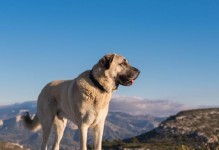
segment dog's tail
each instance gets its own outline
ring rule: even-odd
[[[22,116],[24,126],[30,130],[33,131],[38,131],[36,130],[40,129],[41,125],[39,121],[38,115],[36,114],[33,119],[31,117],[29,113],[30,112],[26,112],[26,115]]]

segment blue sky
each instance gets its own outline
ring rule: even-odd
[[[170,0],[166,1],[160,0],[104,0],[100,1],[50,0],[2,0],[0,3],[0,71],[0,105],[8,104],[30,100],[35,100],[45,84],[56,79],[72,79],[84,70],[89,69],[106,53],[118,53],[123,55],[135,66],[141,70],[139,78],[132,87],[120,87],[115,94],[141,97],[152,100],[156,100],[165,99],[194,106],[207,105],[219,105],[219,99],[219,1],[188,0],[180,1]]]

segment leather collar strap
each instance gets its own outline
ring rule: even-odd
[[[95,86],[99,88],[101,91],[106,92],[106,91],[102,85],[95,79],[92,73],[92,71],[91,69],[89,76],[89,77]]]

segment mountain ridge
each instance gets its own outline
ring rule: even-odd
[[[133,147],[144,148],[150,150],[167,150],[174,149],[172,150],[179,149],[193,149],[200,150],[204,149],[209,150],[219,150],[219,108],[208,108],[204,109],[197,109],[182,111],[176,114],[169,117],[165,120],[161,122],[159,126],[152,130],[148,132],[121,141],[111,142],[105,142],[105,148],[107,149],[112,148],[123,147]]]

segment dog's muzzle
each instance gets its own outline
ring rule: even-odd
[[[128,74],[127,75],[123,75],[119,76],[118,80],[119,84],[124,86],[128,86],[132,85],[137,78],[139,76],[140,72],[138,69],[133,67],[132,71]]]

